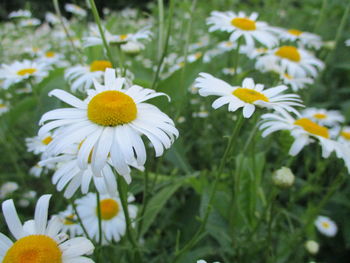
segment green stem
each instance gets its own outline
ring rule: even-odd
[[[69,200],[73,208],[74,212],[77,217],[78,222],[80,225],[85,235],[88,239],[92,241],[92,240],[89,235],[85,227],[79,214],[75,203],[70,199]]]
[[[98,226],[99,236],[98,245],[101,246],[102,242],[102,221],[101,210],[100,195],[98,191],[96,191],[96,196],[97,208],[98,222]]]
[[[167,54],[170,36],[172,23],[173,14],[174,12],[175,0],[171,0],[170,3],[168,19],[167,30],[164,46],[162,49],[162,55],[158,63],[157,69],[153,79],[151,88],[154,89],[155,89],[157,83],[158,83],[160,71],[163,64],[165,58]],[[162,47],[157,47],[160,48]]]
[[[240,115],[235,125],[231,136],[227,145],[223,156],[221,159],[218,169],[216,173],[215,178],[211,192],[209,196],[209,199],[203,219],[199,228],[191,240],[187,242],[181,250],[175,252],[175,256],[174,263],[179,261],[182,255],[190,249],[205,236],[203,233],[205,229],[212,206],[213,199],[214,199],[217,188],[217,186],[220,176],[222,173],[230,152],[236,142],[236,138],[239,132],[243,122],[243,117],[244,116]]]
[[[322,6],[320,11],[319,14],[318,19],[315,25],[314,32],[315,33],[317,33],[320,26],[322,25],[325,14],[325,12],[327,8],[326,9],[328,2],[328,0],[323,0],[322,2]]]
[[[158,15],[159,23],[158,48],[158,55],[157,53],[158,62],[161,58],[161,54],[162,56],[163,50],[162,52],[163,46],[164,22],[164,5],[163,0],[158,0]]]
[[[148,184],[149,178],[148,174],[148,170],[147,167],[144,173],[144,188],[143,193],[142,208],[139,217],[140,218],[138,226],[138,227],[137,237],[139,240],[141,232],[143,223],[143,217],[147,206],[148,196]]]
[[[237,70],[239,61],[239,53],[241,45],[242,40],[243,38],[241,37],[243,36],[239,37],[237,45],[235,52],[234,70],[234,78],[236,79],[237,74]]]
[[[119,195],[121,202],[126,223],[126,233],[127,237],[133,248],[133,251],[135,256],[136,262],[142,262],[142,260],[139,247],[138,247],[137,243],[134,238],[132,231],[131,221],[128,208],[127,194],[128,186],[123,177],[119,175],[117,175],[117,182]]]
[[[65,33],[68,40],[69,41],[73,51],[74,51],[77,53],[81,63],[82,62],[83,62],[82,54],[80,50],[76,47],[65,24],[59,7],[58,0],[53,0],[53,3],[56,14],[58,17],[61,25]]]
[[[89,1],[94,18],[95,21],[99,29],[100,35],[108,57],[113,66],[114,68],[115,66],[115,62],[112,55],[109,45],[105,37],[104,32],[102,27],[100,18],[94,0],[89,0]]]

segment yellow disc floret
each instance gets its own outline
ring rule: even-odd
[[[73,213],[72,215],[66,216],[63,222],[63,224],[68,225],[74,225],[76,223],[74,218],[75,216]]]
[[[256,30],[256,25],[255,21],[251,20],[247,18],[235,18],[231,20],[231,24],[237,28],[242,29],[240,30],[251,31]]]
[[[281,46],[275,53],[275,55],[295,62],[299,62],[301,58],[301,56],[297,48],[293,46]]]
[[[101,217],[104,220],[109,220],[113,218],[118,214],[120,209],[119,206],[118,202],[113,199],[109,198],[110,199],[105,199],[100,201]]]
[[[30,235],[17,240],[7,252],[2,262],[3,263],[62,263],[62,253],[56,242],[51,238],[45,235]]]
[[[330,224],[327,222],[322,222],[322,226],[327,229],[328,228],[330,227]]]
[[[328,128],[327,128],[316,123],[306,118],[302,118],[295,121],[294,124],[299,126],[303,128],[306,131],[314,135],[320,136],[325,138],[329,138],[329,133]]]
[[[129,96],[119,91],[105,91],[98,94],[92,98],[88,105],[88,118],[93,122],[100,125],[105,126],[115,126],[125,124],[130,122],[134,120],[137,116],[137,108],[135,103],[133,99]]]
[[[105,71],[106,68],[112,68],[112,66],[111,62],[104,60],[97,60],[93,61],[90,65],[90,72],[101,71]]]
[[[317,113],[313,115],[314,118],[319,119],[324,119],[328,116],[326,114],[322,113]]]
[[[244,88],[237,88],[231,93],[235,96],[241,100],[247,103],[254,103],[254,102],[259,100],[267,102],[269,101],[267,97],[263,94],[259,92],[252,89]]]
[[[127,39],[128,35],[129,34],[122,34],[124,35],[120,35],[120,39],[124,41]]]
[[[289,33],[296,36],[300,36],[303,32],[299,30],[295,29],[289,29],[288,32]]]
[[[350,140],[350,132],[342,131],[341,132],[341,136],[348,140]]]
[[[47,145],[54,139],[50,136],[48,136],[42,140],[42,143],[45,145]]]
[[[51,58],[55,56],[55,53],[51,51],[49,51],[45,53],[45,56],[49,58]]]
[[[17,75],[23,76],[26,75],[35,73],[37,70],[34,68],[27,68],[25,69],[24,69],[17,71]]]

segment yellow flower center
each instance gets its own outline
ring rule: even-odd
[[[2,262],[3,263],[62,263],[62,253],[57,244],[53,239],[47,236],[43,235],[30,235],[17,240],[7,252]]]
[[[303,32],[299,30],[295,29],[289,29],[288,32],[289,33],[296,36],[300,36]]]
[[[101,217],[104,220],[109,220],[113,218],[118,214],[120,209],[119,206],[118,202],[113,199],[108,198],[110,199],[105,199],[100,201]]]
[[[316,123],[306,118],[302,118],[295,121],[294,124],[299,126],[303,128],[306,131],[312,134],[326,138],[329,138],[329,132],[327,128]]]
[[[227,41],[223,44],[228,47],[229,47],[233,46],[233,42],[229,41]]]
[[[290,80],[294,78],[290,75],[286,73],[285,72],[284,77]]]
[[[119,91],[105,91],[98,94],[92,98],[88,105],[88,118],[93,122],[100,125],[105,126],[115,126],[125,124],[130,122],[134,120],[137,116],[137,108],[135,103],[133,99],[129,96]]]
[[[74,214],[67,216],[64,220],[63,224],[68,225],[73,225],[75,224],[74,215]]]
[[[54,139],[50,136],[47,137],[42,140],[42,143],[46,145],[47,145]]]
[[[0,108],[5,108],[7,106],[5,105],[0,103]]]
[[[255,21],[251,20],[247,18],[235,18],[231,20],[231,24],[237,28],[238,28],[242,30],[251,31],[256,30],[256,25]]]
[[[90,65],[90,72],[101,71],[105,71],[106,68],[113,68],[111,62],[104,60],[97,60],[93,61]]]
[[[194,53],[196,54],[194,55],[196,59],[199,59],[202,55],[202,53],[200,52],[196,52],[198,53]]]
[[[241,100],[247,103],[254,103],[254,102],[259,100],[263,101],[268,102],[269,100],[265,95],[259,92],[252,89],[244,88],[237,88],[231,93],[235,96]]]
[[[300,54],[297,48],[293,46],[281,46],[275,53],[275,55],[295,62],[299,62],[301,58]]]
[[[328,228],[330,227],[330,224],[327,222],[322,222],[322,226],[327,229]]]
[[[120,39],[122,40],[126,40],[126,39],[128,36],[128,34],[122,34],[124,35],[120,35]]]
[[[27,68],[25,69],[19,70],[17,73],[18,75],[23,76],[28,74],[32,74],[36,72],[38,70],[34,68]]]
[[[321,113],[317,113],[313,115],[314,118],[319,119],[324,119],[328,116],[325,114]]]
[[[51,51],[49,51],[45,53],[45,56],[49,58],[51,58],[55,56],[55,53]]]
[[[350,132],[342,131],[341,134],[341,136],[348,140],[350,140]]]

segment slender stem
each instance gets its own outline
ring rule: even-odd
[[[65,24],[59,7],[58,0],[53,0],[54,7],[56,14],[58,17],[61,25],[72,48],[78,55],[79,58],[82,63],[83,61],[82,54],[80,50],[76,47]]]
[[[314,28],[314,32],[317,33],[319,28],[322,24],[325,14],[325,12],[327,8],[326,9],[328,2],[328,0],[323,0],[322,2],[322,6],[320,11],[319,14],[318,19],[316,23]]]
[[[135,255],[136,262],[142,262],[142,259],[140,254],[140,250],[137,243],[134,238],[132,231],[131,221],[128,208],[127,193],[127,188],[128,186],[122,176],[118,175],[117,176],[117,180],[119,196],[120,198],[126,223],[126,233],[127,237],[133,248]]]
[[[144,188],[143,193],[142,208],[139,216],[140,220],[139,219],[138,230],[137,237],[139,240],[141,232],[143,223],[143,217],[147,206],[148,196],[148,184],[149,178],[148,174],[148,170],[147,167],[144,173]]]
[[[242,36],[240,37],[239,38],[237,42],[237,46],[235,52],[234,70],[234,77],[235,79],[237,75],[237,71],[239,60],[239,53],[241,45],[242,39],[243,39]]]
[[[115,67],[115,62],[112,55],[109,45],[105,37],[103,28],[102,27],[100,18],[94,0],[89,0],[89,1],[94,18],[95,21],[99,29],[100,35],[104,46],[108,57],[113,66]]]
[[[164,21],[164,5],[163,0],[158,0],[158,16],[159,22],[158,43],[158,52],[157,57],[158,61],[160,61],[163,51],[163,47]]]
[[[98,245],[101,246],[102,242],[102,221],[101,210],[100,195],[98,191],[96,191],[96,196],[97,208],[98,222],[98,226],[99,236]]]
[[[162,49],[162,55],[158,63],[157,69],[153,79],[151,88],[154,90],[159,79],[160,72],[165,58],[167,54],[170,36],[172,23],[173,14],[174,12],[175,0],[171,0],[169,10],[167,29],[166,37],[165,39],[164,46]]]
[[[75,203],[71,199],[69,200],[73,208],[74,212],[77,217],[78,222],[80,225],[85,235],[88,239],[92,241],[92,240],[89,235],[85,227],[79,214]]]
[[[212,190],[209,196],[209,199],[203,219],[199,228],[193,237],[190,241],[186,243],[183,248],[175,253],[175,258],[173,263],[178,262],[182,255],[190,249],[198,242],[199,242],[204,235],[203,233],[205,229],[211,209],[212,209],[212,204],[217,188],[217,186],[220,176],[222,173],[228,157],[236,141],[236,138],[241,128],[243,121],[243,117],[244,116],[240,115],[237,121],[227,145],[215,176],[215,179],[213,185]]]

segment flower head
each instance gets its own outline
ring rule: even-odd
[[[334,237],[336,234],[338,229],[337,226],[334,221],[332,221],[329,217],[323,216],[318,216],[315,222],[315,225],[319,232],[329,237]]]

